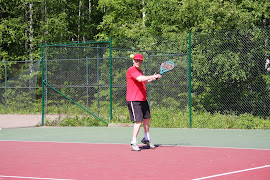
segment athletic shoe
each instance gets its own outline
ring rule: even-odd
[[[131,144],[130,147],[132,150],[133,151],[141,151],[137,144]]]
[[[144,144],[145,144],[152,149],[156,148],[155,147],[155,146],[151,141],[147,140],[144,138],[140,141]]]

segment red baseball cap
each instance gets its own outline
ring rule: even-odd
[[[143,55],[139,54],[135,54],[134,58],[132,59],[140,60],[144,60],[143,57]]]

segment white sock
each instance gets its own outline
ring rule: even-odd
[[[137,138],[135,137],[134,136],[131,142],[131,144],[137,144]]]
[[[148,131],[146,134],[145,132],[145,139],[150,141],[150,136]]]

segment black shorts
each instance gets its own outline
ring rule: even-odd
[[[144,120],[142,119],[149,119],[151,118],[150,109],[147,101],[129,101],[127,102],[130,116],[131,121],[134,122],[139,122]]]

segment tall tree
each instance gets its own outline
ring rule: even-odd
[[[134,37],[143,35],[144,33],[143,28],[144,30],[143,23],[143,5],[142,0],[100,0],[99,3],[99,9],[102,10],[106,9],[106,11],[103,17],[103,20],[98,27],[98,28],[101,32],[97,36],[101,38],[116,37],[129,37],[133,36]]]

